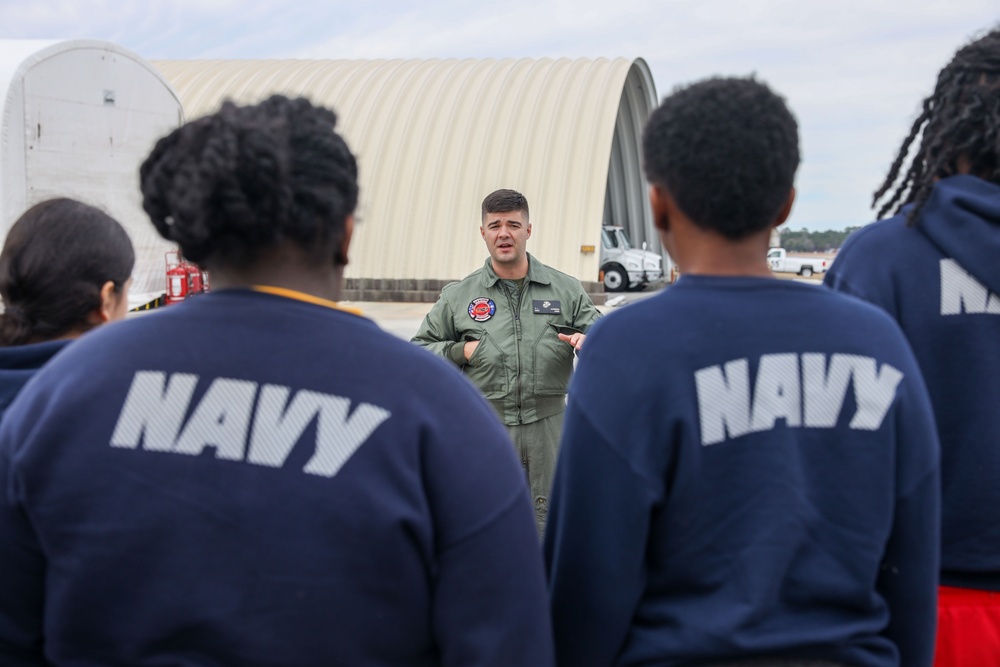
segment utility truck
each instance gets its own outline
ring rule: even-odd
[[[623,228],[619,226],[604,225],[602,229],[601,268],[601,280],[607,292],[643,289],[646,285],[663,281],[664,276],[661,256],[647,250],[645,241],[640,249],[633,248]]]
[[[772,272],[794,273],[805,277],[809,277],[815,274],[820,274],[826,271],[829,263],[827,259],[818,257],[788,257],[786,250],[782,248],[771,248],[767,254],[767,260]]]

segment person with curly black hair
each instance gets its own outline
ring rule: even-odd
[[[38,203],[21,215],[9,229],[0,256],[0,294],[5,308],[0,315],[0,416],[36,371],[73,340],[98,325],[125,318],[128,307],[128,295],[135,258],[133,247],[127,233],[117,221],[99,209],[69,198],[57,198]]]
[[[950,62],[940,71],[933,93],[924,100],[919,114],[873,201],[880,220],[863,228],[847,239],[824,281],[828,286],[866,300],[886,310],[902,326],[928,383],[942,449],[942,529],[937,666],[1000,665],[1000,446],[1000,381],[1000,104],[1000,31],[998,27],[959,49]],[[914,144],[918,144],[905,171],[902,166]]]
[[[212,274],[213,292],[85,336],[41,371],[13,404],[0,431],[0,663],[5,665],[148,664],[271,666],[360,665],[548,665],[553,659],[542,563],[524,478],[501,425],[484,399],[449,364],[379,329],[373,322],[338,304],[358,199],[358,168],[330,110],[277,95],[253,106],[225,103],[217,113],[189,122],[160,140],[140,169],[144,207],[159,232]]]
[[[790,214],[799,159],[797,123],[781,97],[753,78],[714,78],[677,89],[652,113],[643,134],[643,154],[655,226],[683,276],[672,288],[596,323],[572,380],[545,544],[558,664],[575,667],[640,664],[795,667],[930,665],[933,652],[938,530],[938,453],[929,402],[917,365],[898,326],[884,313],[853,298],[770,275],[766,257],[770,232]]]

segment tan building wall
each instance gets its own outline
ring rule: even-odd
[[[401,60],[157,61],[153,63],[178,92],[188,120],[215,111],[226,98],[243,103],[256,102],[273,93],[307,97],[338,112],[339,127],[360,162],[361,200],[347,278],[381,280],[383,285],[427,284],[436,291],[438,282],[460,279],[483,263],[487,254],[479,233],[480,205],[484,195],[502,186],[522,191],[530,202],[533,231],[528,250],[542,261],[585,281],[597,281],[601,223],[626,226],[636,246],[647,240],[654,251],[661,249],[652,227],[639,161],[641,127],[657,101],[652,78],[644,60],[614,59]]]

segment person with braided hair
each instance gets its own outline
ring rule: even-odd
[[[543,569],[526,484],[504,430],[489,405],[455,369],[338,303],[359,194],[357,161],[338,132],[335,113],[304,100],[275,96],[253,106],[226,103],[214,114],[189,122],[160,140],[139,170],[144,207],[158,231],[212,274],[213,292],[90,334],[45,367],[11,406],[0,433],[0,665],[170,665],[311,666],[549,665],[554,661]]]
[[[926,100],[874,200],[879,220],[849,237],[824,280],[829,287],[858,296],[883,308],[899,322],[914,350],[931,395],[942,452],[942,537],[936,665],[1000,665],[1000,413],[996,409],[1000,402],[1000,234],[1000,31],[999,27],[961,48],[939,74],[934,91]],[[905,171],[903,166],[912,145],[918,145]]]
[[[99,209],[69,198],[56,198],[39,203],[22,214],[9,230],[0,257],[0,294],[5,308],[0,318],[0,416],[38,369],[73,340],[98,325],[125,317],[135,255],[129,236],[118,222]]]

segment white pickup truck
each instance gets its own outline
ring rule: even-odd
[[[650,284],[662,282],[664,278],[661,256],[648,250],[644,242],[641,250],[633,248],[623,228],[619,226],[606,225],[602,227],[601,270],[600,279],[603,283],[606,291],[612,292],[625,291],[630,289],[639,290]]]
[[[829,260],[819,257],[789,257],[784,248],[771,248],[767,254],[767,260],[771,270],[777,272],[795,273],[805,277],[823,273],[828,269]]]

